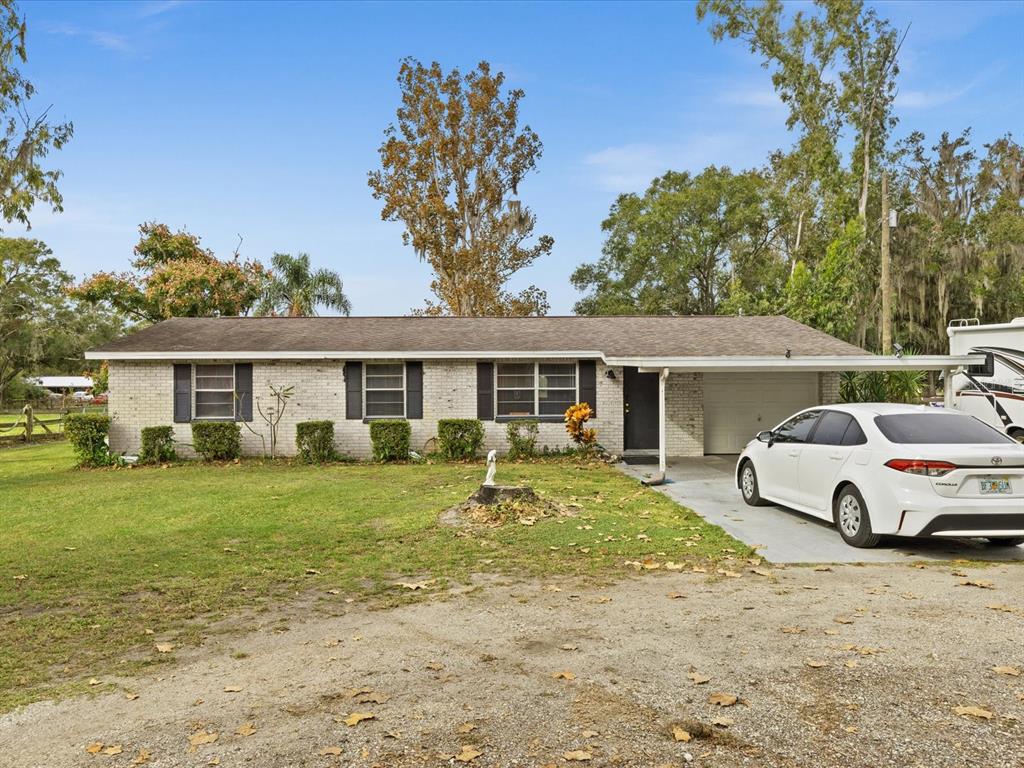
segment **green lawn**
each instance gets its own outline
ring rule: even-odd
[[[146,665],[170,663],[174,654],[156,654],[154,642],[195,643],[210,622],[246,608],[264,609],[271,601],[313,596],[327,610],[350,598],[395,602],[421,596],[394,582],[433,579],[432,591],[466,579],[474,571],[509,572],[535,575],[616,573],[627,567],[625,561],[652,556],[658,561],[692,562],[750,555],[749,550],[697,516],[602,464],[561,461],[498,465],[500,483],[529,483],[549,499],[578,504],[577,516],[463,532],[436,524],[439,511],[465,499],[483,477],[483,465],[400,465],[344,464],[316,467],[254,461],[223,465],[189,463],[163,468],[76,470],[66,443],[0,449],[0,711],[25,702],[85,689],[90,678],[135,672]]]

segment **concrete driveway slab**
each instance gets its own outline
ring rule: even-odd
[[[656,488],[725,530],[739,540],[753,547],[769,561],[779,563],[824,563],[905,562],[917,559],[944,560],[961,559],[1003,561],[1024,560],[1024,547],[989,547],[979,540],[961,539],[911,539],[895,537],[884,539],[879,547],[872,549],[858,549],[847,545],[831,525],[819,519],[779,506],[751,507],[745,504],[734,482],[735,455],[671,459],[666,475],[666,483]],[[619,465],[626,474],[642,479],[656,473],[657,466],[624,463]]]

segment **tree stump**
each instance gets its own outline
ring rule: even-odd
[[[492,505],[506,501],[517,501],[536,502],[538,498],[532,488],[527,486],[517,486],[481,485],[479,489],[469,497],[469,501],[484,505]]]

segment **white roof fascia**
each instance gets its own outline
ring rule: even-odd
[[[140,352],[118,352],[86,351],[85,359],[129,361],[212,360],[326,360],[330,359],[347,360],[372,360],[395,359],[409,360],[438,359],[603,359],[604,355],[597,351],[428,351],[295,351],[204,351],[200,352],[168,351]]]
[[[985,363],[985,355],[910,355],[901,357],[873,355],[766,357],[698,357],[676,358],[641,357],[615,357],[606,359],[607,364],[613,366],[634,366],[645,372],[656,372],[667,367],[671,371],[717,372],[800,371],[830,372],[884,370],[941,370]]]

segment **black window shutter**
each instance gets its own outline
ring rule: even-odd
[[[406,362],[406,419],[423,419],[423,362]]]
[[[173,373],[174,386],[173,395],[173,422],[178,423],[187,423],[191,421],[191,380],[192,368],[191,364],[173,364]]]
[[[597,417],[596,398],[597,393],[596,380],[596,365],[595,361],[579,361],[578,365],[579,373],[579,394],[580,402],[585,402],[589,404],[591,408],[593,416]]]
[[[240,363],[235,365],[235,421],[251,422],[253,418],[253,371],[251,363]]]
[[[344,371],[346,390],[346,419],[362,419],[362,362],[346,362]]]
[[[477,418],[484,421],[494,420],[495,416],[494,409],[494,364],[489,362],[477,362]]]

